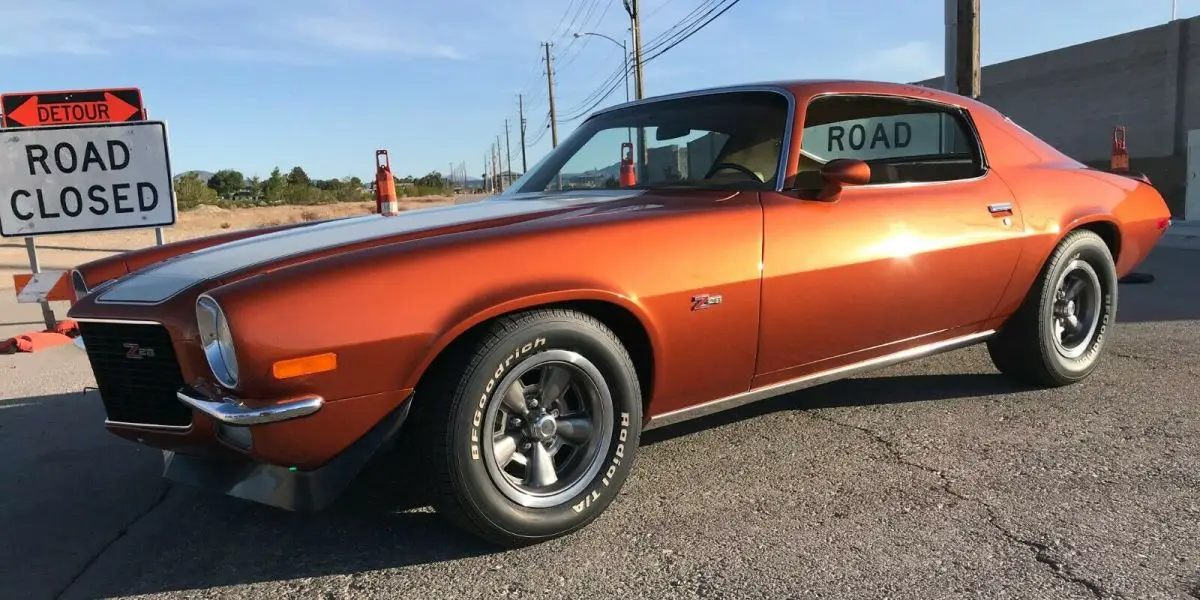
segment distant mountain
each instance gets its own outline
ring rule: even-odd
[[[202,181],[207,183],[214,173],[200,170],[192,170],[190,171],[186,171],[175,175],[175,181],[189,174],[194,174]]]
[[[618,162],[609,166],[598,169],[594,169],[578,173],[563,173],[564,176],[568,177],[591,176],[601,175],[618,179],[620,171],[620,163]]]

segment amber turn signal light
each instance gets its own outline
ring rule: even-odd
[[[337,355],[333,353],[326,353],[317,355],[284,360],[275,362],[272,369],[274,377],[278,379],[285,379],[334,370],[337,366]]]

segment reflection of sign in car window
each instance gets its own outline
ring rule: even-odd
[[[935,113],[848,120],[807,127],[803,131],[802,149],[824,160],[843,158],[871,159],[904,157],[937,154],[942,151],[942,124],[941,115]]]

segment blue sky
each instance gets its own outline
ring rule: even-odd
[[[521,170],[517,126],[517,93],[525,92],[529,139],[538,138],[548,110],[539,42],[554,41],[556,92],[560,116],[568,118],[589,105],[588,96],[621,65],[621,49],[602,38],[572,38],[578,29],[626,37],[628,22],[620,0],[399,0],[366,2],[362,0],[0,0],[0,87],[6,92],[126,86],[140,86],[152,117],[168,121],[175,170],[232,168],[265,176],[273,166],[302,165],[312,177],[372,176],[375,148],[388,148],[397,174],[421,174],[465,161],[472,177],[481,174],[484,157],[509,118],[514,170]],[[912,81],[942,74],[943,0],[743,0],[709,26],[644,67],[647,96],[729,83],[788,78],[833,77]],[[989,64],[1169,21],[1171,0],[982,0],[982,59]],[[645,43],[652,43],[707,0],[640,0]],[[527,150],[530,166],[551,147],[548,133]],[[1200,0],[1178,0],[1180,18],[1200,15]],[[622,86],[599,106],[624,101]],[[573,129],[577,121],[559,123],[560,140]]]

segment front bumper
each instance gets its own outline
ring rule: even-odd
[[[232,397],[224,396],[213,398],[188,385],[176,393],[178,400],[221,423],[236,426],[246,426],[279,422],[309,415],[319,411],[324,404],[324,398],[316,395],[305,395],[257,407],[248,405],[243,401]]]
[[[406,399],[360,438],[320,467],[306,470],[252,461],[193,455],[164,450],[164,478],[179,483],[219,491],[227,495],[292,511],[313,512],[328,506],[345,490],[371,458],[390,446],[408,415],[412,398],[411,393]]]

